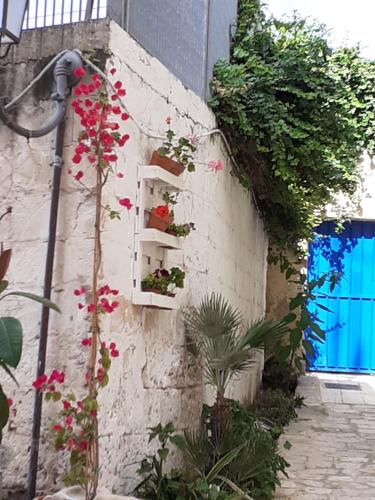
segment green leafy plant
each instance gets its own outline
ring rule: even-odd
[[[195,224],[191,222],[190,223],[178,224],[173,223],[168,226],[167,232],[177,237],[185,237],[189,235],[192,230],[195,230]]]
[[[239,311],[234,308],[220,295],[214,293],[203,299],[199,307],[191,309],[185,313],[185,320],[187,339],[189,345],[194,351],[203,355],[205,362],[205,374],[207,383],[216,388],[216,402],[218,406],[224,404],[226,389],[230,380],[248,368],[253,362],[253,349],[263,348],[266,343],[282,337],[287,333],[288,329],[283,322],[275,322],[264,320],[259,321],[251,325],[246,325]]]
[[[153,289],[158,291],[164,295],[169,295],[173,294],[176,288],[183,288],[184,284],[185,272],[177,267],[172,267],[169,271],[165,269],[157,269],[152,273],[148,273],[142,281],[141,283],[142,289]]]
[[[221,127],[229,139],[237,164],[235,172],[242,184],[253,191],[258,206],[265,220],[272,244],[277,244],[280,248],[296,247],[301,239],[310,239],[313,230],[324,217],[324,207],[333,200],[336,193],[340,191],[350,195],[355,191],[361,154],[366,150],[372,155],[375,150],[375,112],[374,102],[375,62],[361,59],[357,48],[332,49],[327,42],[327,32],[324,26],[296,17],[282,21],[265,15],[261,3],[255,0],[240,0],[236,33],[229,62],[222,60],[217,63],[212,82],[213,97],[210,102]]]
[[[195,171],[195,166],[193,161],[195,153],[197,149],[193,141],[185,136],[177,137],[176,133],[170,128],[171,119],[167,116],[166,122],[169,126],[166,132],[166,139],[163,143],[162,146],[157,149],[157,153],[162,157],[167,157],[186,167],[189,172]]]
[[[175,434],[172,422],[163,427],[161,423],[150,429],[149,441],[157,438],[160,444],[155,454],[147,456],[141,463],[138,473],[143,478],[134,491],[143,498],[154,500],[233,500],[269,499],[278,483],[277,472],[284,472],[288,464],[277,452],[275,443],[270,433],[264,430],[249,413],[237,404],[233,404],[233,413],[232,424],[225,439],[219,442],[214,439],[211,430],[211,416],[212,408],[206,406],[203,411],[201,428],[196,431],[186,430],[183,436]],[[176,446],[182,453],[186,464],[179,470],[173,469],[168,473],[164,472],[165,463],[170,452],[170,445]]]
[[[288,425],[291,420],[297,417],[295,409],[295,401],[292,395],[288,395],[280,389],[269,389],[260,393],[252,405],[251,410],[255,417],[264,420],[271,422],[273,426],[283,426]]]
[[[174,206],[177,204],[178,200],[179,192],[170,192],[166,191],[162,194],[162,198],[169,210],[169,212],[174,218]]]
[[[311,313],[308,307],[310,303],[315,303],[317,307],[327,312],[331,312],[328,308],[316,300],[316,291],[320,289],[328,279],[330,283],[330,291],[332,292],[341,278],[341,273],[335,272],[329,272],[324,274],[318,278],[308,281],[307,276],[304,272],[296,272],[293,274],[298,274],[297,279],[289,281],[299,286],[300,290],[295,296],[290,299],[289,306],[290,312],[283,318],[283,322],[290,325],[290,330],[287,336],[273,346],[275,357],[281,368],[288,362],[290,369],[285,372],[291,374],[300,372],[303,367],[303,362],[308,361],[308,356],[315,356],[314,342],[324,343],[327,334],[319,327],[320,320],[316,315]]]
[[[0,365],[16,384],[17,383],[14,375],[12,369],[16,369],[20,361],[22,352],[23,330],[21,323],[18,319],[10,316],[2,316],[0,319]],[[47,299],[31,293],[19,291],[7,291],[9,283],[4,278],[9,266],[12,252],[8,249],[0,252],[0,301],[12,296],[23,297],[37,302],[58,312],[60,312],[59,308],[53,303]],[[7,423],[9,418],[9,407],[11,402],[4,393],[1,383],[0,385],[0,444],[2,439],[2,431]]]

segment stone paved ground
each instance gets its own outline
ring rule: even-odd
[[[281,500],[294,499],[314,500],[375,499],[375,377],[323,374],[306,376],[301,378],[298,392],[306,397],[307,406],[299,410],[299,419],[290,424],[281,442],[286,439],[292,444],[292,448],[282,452],[290,464],[288,471],[289,478],[281,479],[281,487],[276,491],[275,498]],[[335,382],[358,385],[360,390],[346,390],[328,389],[324,384]]]

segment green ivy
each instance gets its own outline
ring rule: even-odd
[[[221,60],[216,64],[212,86],[213,95],[210,104],[216,114],[220,126],[228,137],[237,162],[236,173],[243,185],[253,190],[257,204],[265,220],[272,243],[282,247],[296,247],[298,240],[311,238],[313,229],[321,222],[326,204],[332,201],[333,195],[339,191],[350,195],[355,191],[361,154],[366,150],[372,155],[375,151],[375,63],[360,58],[358,48],[342,48],[334,50],[328,45],[326,27],[297,17],[287,20],[267,19],[257,0],[240,0],[237,29],[229,62]]]

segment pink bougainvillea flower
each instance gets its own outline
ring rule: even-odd
[[[67,169],[67,174],[70,175],[72,174],[72,170],[71,169]]]
[[[78,296],[82,295],[86,293],[86,291],[84,287],[80,287],[82,288],[76,289],[74,291],[74,295]]]
[[[82,171],[78,171],[75,176],[74,175],[75,180],[79,181],[83,176],[84,175]]]
[[[112,75],[114,75],[115,74],[117,70],[115,68],[111,68],[110,73]]]
[[[47,377],[46,374],[41,374],[32,384],[32,385],[36,390],[40,390],[44,385],[47,381]]]
[[[64,372],[59,372],[58,370],[54,369],[51,374],[48,380],[48,384],[50,384],[55,381],[58,383],[63,383],[65,378],[65,376]]]
[[[87,346],[91,346],[92,342],[92,339],[90,338],[85,338],[81,341],[81,345],[85,347]]]
[[[68,415],[65,419],[65,421],[66,425],[71,426],[73,422],[73,417],[70,415]]]
[[[86,72],[84,68],[83,67],[79,67],[75,69],[74,74],[75,76],[80,78],[85,76]]]
[[[113,357],[114,358],[119,356],[119,351],[117,349],[113,349],[110,351],[111,357]]]
[[[114,101],[118,99],[118,95],[117,94],[113,94],[112,96],[111,94],[111,100],[113,100]]]
[[[129,198],[121,198],[123,199],[119,199],[119,204],[124,207],[128,209],[129,210],[131,209],[133,205],[130,200]]]
[[[214,161],[216,160],[211,160],[208,164],[208,169],[216,173],[220,171],[224,170],[224,164],[222,160]]]
[[[54,425],[53,425],[52,429],[57,432],[60,432],[63,428],[60,424],[56,424]]]
[[[117,89],[121,89],[122,85],[122,82],[120,81],[116,81],[114,85],[115,88]]]
[[[13,404],[13,400],[11,398],[7,398],[7,406],[10,408]]]
[[[165,119],[166,124],[170,125],[172,120],[173,119],[169,116],[168,115]]]
[[[83,157],[79,154],[77,153],[73,156],[72,161],[75,164],[79,164],[81,162],[82,158]]]
[[[118,172],[117,175],[118,178],[123,178],[124,176],[124,174],[120,172]]]
[[[80,303],[78,303],[78,309],[83,309],[84,308],[84,304]]]
[[[122,97],[126,95],[126,90],[122,88],[120,88],[117,93],[118,95],[118,96]]]
[[[129,115],[128,113],[122,113],[121,115],[121,119],[124,121],[128,120],[130,116]]]
[[[65,400],[63,402],[63,406],[64,410],[70,409],[71,407],[71,406],[70,402],[69,402]]]
[[[87,310],[89,313],[93,313],[96,309],[96,308],[95,304],[89,304],[87,308]]]

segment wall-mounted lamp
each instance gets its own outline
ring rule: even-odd
[[[5,53],[2,57],[6,57],[10,49],[13,44],[18,44],[20,40],[22,27],[27,6],[29,0],[0,0],[0,45],[7,45]]]

